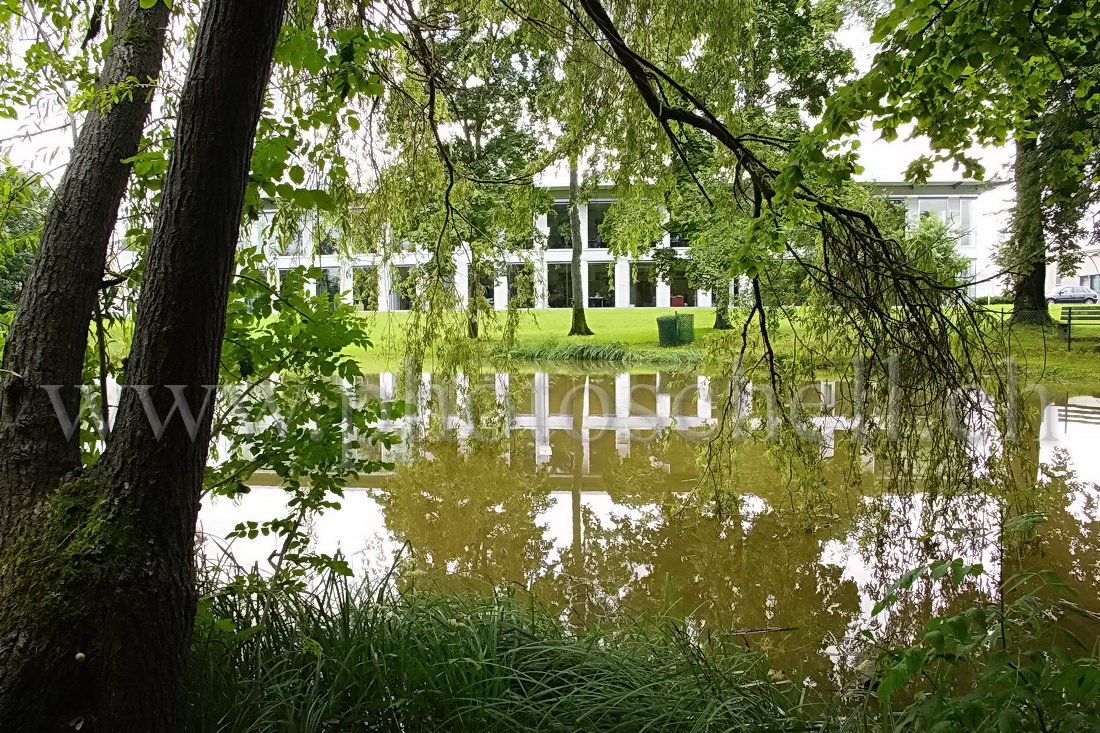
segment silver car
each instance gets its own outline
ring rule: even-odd
[[[1049,291],[1046,295],[1047,302],[1051,304],[1058,303],[1079,303],[1096,304],[1100,299],[1100,294],[1090,288],[1082,286],[1062,286]]]

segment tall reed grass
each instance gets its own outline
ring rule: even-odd
[[[656,619],[630,624],[627,631],[574,631],[567,622],[511,594],[474,596],[412,590],[399,592],[388,581],[372,587],[334,578],[317,588],[282,594],[259,594],[223,586],[201,602],[193,655],[190,730],[196,733],[306,733],[364,731],[591,731],[595,732],[809,730],[789,713],[779,686],[767,681],[767,669],[761,660],[730,639],[699,645],[678,625]]]

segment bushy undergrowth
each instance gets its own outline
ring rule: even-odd
[[[649,622],[630,625],[629,631],[574,633],[565,622],[508,594],[481,596],[359,587],[341,578],[318,589],[274,596],[256,594],[231,585],[205,597],[200,607],[192,664],[190,731],[196,733],[398,731],[694,731],[805,730],[789,713],[779,687],[766,681],[767,667],[732,639],[700,646],[673,623]]]

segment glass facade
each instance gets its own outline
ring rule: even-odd
[[[631,268],[630,305],[637,307],[656,307],[656,294],[655,271],[653,262],[645,263],[634,263]]]
[[[595,308],[609,307],[614,306],[613,279],[613,263],[602,262],[598,263],[588,263],[588,307]]]
[[[518,308],[534,308],[534,267],[529,263],[514,263],[508,265],[507,275],[509,304],[513,304]]]
[[[603,223],[611,204],[609,201],[592,201],[588,203],[587,212],[588,221],[587,232],[587,246],[590,248],[606,248],[607,244],[600,234],[599,229]]]
[[[570,264],[552,263],[547,266],[547,307],[552,308],[571,308],[573,303],[572,288],[572,273]]]
[[[379,293],[378,268],[374,266],[354,267],[352,283],[353,301],[357,310],[364,311],[377,311],[379,306]]]
[[[415,266],[394,266],[393,271],[393,280],[391,294],[391,310],[410,310],[415,292]]]
[[[547,244],[547,249],[567,249],[572,247],[570,234],[569,213],[569,202],[559,202],[554,204],[551,210],[547,215],[547,222],[549,229]]]
[[[318,279],[316,285],[318,295],[326,295],[330,298],[330,303],[334,304],[340,300],[341,287],[340,278],[340,268],[336,267],[327,267],[321,269],[321,275]]]
[[[691,286],[688,280],[685,267],[679,267],[674,270],[670,283],[670,307],[695,307],[697,300],[697,290]]]
[[[498,243],[514,262],[482,258],[472,263],[473,253],[455,252],[438,272],[416,269],[436,267],[429,251],[408,243],[386,254],[372,249],[358,253],[344,252],[336,230],[316,223],[283,247],[263,228],[258,234],[266,249],[277,256],[271,280],[284,281],[290,268],[300,265],[324,266],[321,276],[305,289],[344,298],[360,310],[408,310],[432,290],[426,286],[434,276],[444,280],[448,296],[441,307],[464,307],[469,298],[483,299],[481,307],[504,309],[510,304],[522,308],[571,308],[575,281],[572,272],[568,201],[559,198],[537,222],[547,233],[546,249],[542,249],[537,232],[529,243],[501,236]],[[656,307],[689,308],[712,305],[712,294],[689,281],[684,267],[679,268],[666,280],[657,280],[654,261],[610,254],[601,231],[613,201],[599,198],[578,205],[584,243],[581,260],[585,307]],[[926,215],[952,226],[957,235],[957,253],[971,263],[966,277],[983,276],[989,272],[986,250],[992,239],[978,241],[972,231],[982,210],[974,208],[978,197],[973,186],[934,184],[922,188],[888,183],[886,192],[899,211],[892,223],[900,226],[903,217],[911,227]],[[690,246],[689,227],[671,218],[664,221],[665,244],[677,247],[681,257]],[[1094,276],[1073,275],[1072,281],[1095,287],[1100,284]],[[979,283],[970,289],[985,296],[997,283]],[[348,280],[342,280],[343,266],[347,267]],[[654,255],[640,251],[636,256],[646,258]],[[554,194],[563,198],[565,189],[557,189]],[[611,191],[598,188],[602,196]]]

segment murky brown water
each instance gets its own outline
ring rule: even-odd
[[[1044,411],[1035,441],[1026,442],[1025,454],[1054,468],[1028,477],[1031,503],[1049,517],[1042,527],[1042,540],[1006,548],[998,530],[1004,503],[984,494],[934,498],[884,492],[874,462],[866,462],[859,481],[844,478],[839,466],[850,458],[833,435],[844,428],[842,388],[826,381],[807,391],[813,415],[807,422],[821,432],[827,489],[809,504],[790,476],[769,459],[766,445],[746,447],[730,470],[730,483],[717,505],[699,484],[709,437],[729,396],[708,378],[678,374],[553,375],[542,372],[459,378],[432,416],[423,401],[418,429],[413,417],[396,426],[411,440],[390,456],[399,463],[393,475],[369,476],[349,492],[342,509],[319,518],[311,526],[318,551],[342,551],[361,575],[382,571],[403,552],[402,582],[438,582],[452,588],[520,587],[583,625],[618,612],[683,615],[702,633],[734,633],[768,628],[789,630],[738,634],[745,644],[773,652],[776,665],[819,674],[857,664],[865,644],[858,632],[870,628],[885,642],[906,640],[932,615],[957,604],[993,600],[999,578],[1025,566],[1052,568],[1083,593],[1082,604],[1100,611],[1100,433],[1100,398],[1062,396]],[[957,557],[984,564],[988,575],[958,589],[919,584],[891,610],[872,619],[871,609],[903,572],[923,563]],[[203,509],[199,522],[210,538],[223,537],[238,521],[271,518],[285,508],[285,495],[276,488],[258,487],[236,504],[222,499]],[[238,562],[264,564],[275,544],[262,538],[232,545]],[[384,374],[367,377],[366,391],[387,400],[394,395],[396,376]],[[1098,631],[1083,620],[1076,631],[1093,640]],[[420,399],[427,400],[432,382],[425,375]]]

